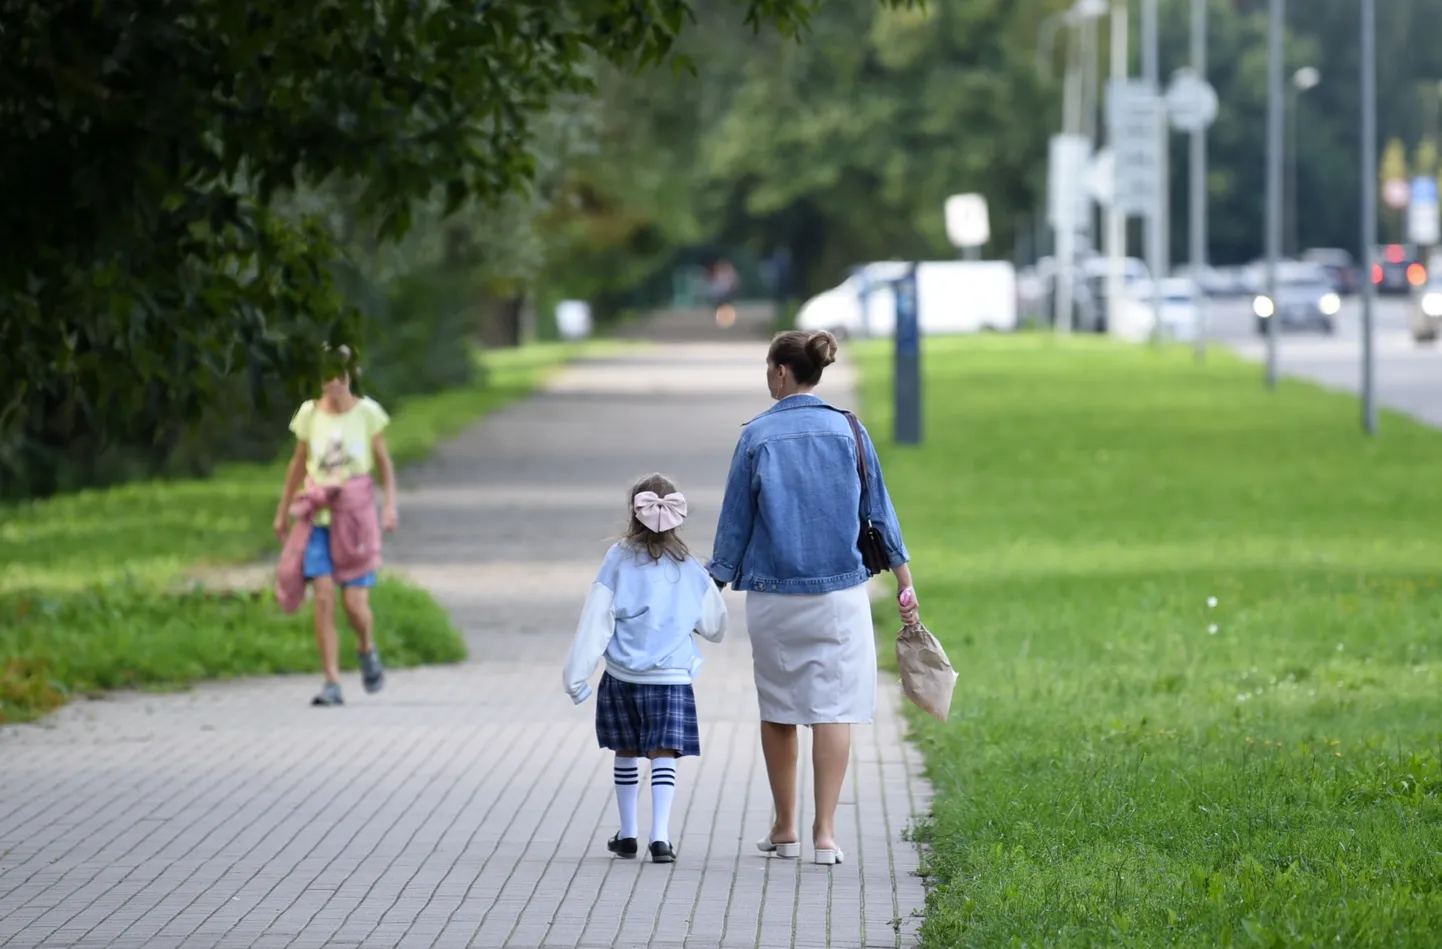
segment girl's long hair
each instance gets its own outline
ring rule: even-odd
[[[685,562],[692,554],[675,529],[658,533],[651,530],[639,521],[634,512],[634,498],[644,491],[651,491],[662,497],[678,490],[673,482],[659,474],[652,474],[641,479],[632,487],[627,496],[628,524],[621,541],[627,548],[639,554],[644,554],[653,562],[670,559],[678,563]]]

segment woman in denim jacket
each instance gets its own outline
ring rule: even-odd
[[[816,817],[812,830],[816,864],[831,865],[844,860],[835,836],[835,813],[849,760],[851,724],[869,724],[874,717],[877,675],[875,640],[866,584],[869,575],[858,547],[862,498],[856,463],[857,444],[847,417],[812,393],[825,367],[834,362],[837,345],[831,334],[790,331],[774,338],[767,357],[767,385],[777,404],[748,423],[734,452],[708,571],[718,584],[746,592],[746,610],[761,717],[761,738],[776,814],[770,833],[756,844],[761,851],[787,857],[800,856],[796,822],[798,725],[812,727]],[[873,445],[863,429],[861,449],[869,474],[869,516],[883,536],[889,568],[896,574],[901,594],[912,590],[909,560]],[[914,591],[898,604],[904,622],[916,621]]]

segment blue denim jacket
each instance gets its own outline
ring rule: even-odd
[[[853,587],[869,579],[857,543],[861,522],[861,490],[855,462],[855,442],[847,418],[816,396],[804,394],[788,397],[746,424],[732,459],[708,571],[718,580],[729,582],[735,590],[790,594],[820,594]],[[873,445],[863,427],[863,453],[868,467],[870,518],[883,537],[891,567],[900,566],[909,560]]]

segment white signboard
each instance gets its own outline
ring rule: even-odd
[[[944,210],[947,235],[952,244],[959,248],[981,247],[990,240],[988,208],[984,196],[977,194],[962,194],[949,197],[945,203]]]
[[[1165,106],[1161,97],[1143,80],[1113,80],[1107,86],[1107,122],[1109,139],[1114,155],[1115,180],[1113,194],[1116,209],[1126,215],[1155,216],[1160,210],[1157,206],[1160,187],[1162,128]]]
[[[1176,71],[1166,93],[1166,103],[1172,126],[1182,132],[1197,132],[1209,127],[1215,119],[1218,111],[1218,98],[1214,89],[1207,81],[1190,68],[1184,68]]]
[[[558,332],[562,339],[570,340],[585,339],[591,335],[592,327],[592,319],[589,305],[584,301],[568,300],[556,304],[555,316]]]
[[[1410,189],[1410,201],[1408,207],[1408,232],[1410,241],[1423,246],[1430,246],[1439,243],[1439,215],[1437,182],[1429,177],[1420,176],[1413,179]]]
[[[1086,185],[1091,195],[1102,207],[1109,207],[1112,200],[1115,177],[1114,152],[1108,147],[1097,150],[1088,168]]]
[[[1069,229],[1074,232],[1088,228],[1090,200],[1084,184],[1091,153],[1091,144],[1085,136],[1070,134],[1060,134],[1051,136],[1049,148],[1048,179],[1048,222],[1057,230]]]

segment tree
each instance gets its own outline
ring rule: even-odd
[[[441,189],[445,214],[473,200],[492,208],[525,188],[537,169],[530,147],[535,119],[557,96],[588,92],[598,61],[630,70],[665,62],[692,15],[689,0],[312,0],[158,0],[0,0],[0,184],[5,195],[0,226],[8,241],[0,266],[0,468],[17,432],[60,441],[80,431],[108,439],[148,435],[157,419],[190,420],[231,392],[235,373],[279,381],[294,394],[325,373],[322,345],[358,336],[358,316],[343,305],[328,268],[338,251],[324,219],[275,213],[278,195],[335,181],[356,184],[356,215],[384,241],[408,233],[416,204]],[[732,0],[726,7],[752,27],[794,36],[808,23],[810,0]]]
[[[617,240],[594,250],[662,266],[686,244],[745,245],[760,255],[787,248],[805,289],[814,290],[837,280],[851,264],[883,256],[951,253],[943,233],[942,205],[946,196],[959,190],[980,190],[990,198],[997,246],[1008,247],[1015,215],[1037,205],[1044,169],[1032,156],[1044,154],[1049,119],[1055,115],[1055,96],[1035,71],[1034,46],[1037,23],[1057,5],[986,0],[896,8],[861,0],[832,0],[816,9],[804,45],[769,39],[748,41],[727,23],[706,24],[688,39],[687,51],[701,67],[701,82],[643,90],[624,79],[604,84],[607,133],[584,178],[592,199],[587,224],[622,223]],[[662,203],[636,191],[639,180],[650,195],[666,195]]]

